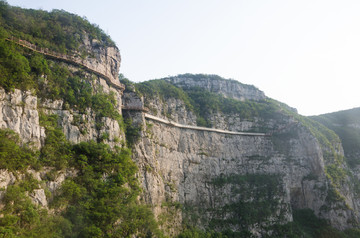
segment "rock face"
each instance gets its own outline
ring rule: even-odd
[[[196,115],[191,111],[187,110],[186,106],[185,105],[181,100],[173,98],[168,99],[165,103],[159,98],[157,97],[152,100],[148,101],[147,103],[150,109],[150,113],[155,116],[164,118],[168,117],[172,120],[178,123],[189,125],[196,125]]]
[[[143,180],[143,185],[146,190],[145,200],[156,206],[155,212],[159,216],[164,212],[160,205],[165,201],[176,202],[190,207],[199,218],[194,222],[201,227],[209,227],[209,222],[219,219],[225,220],[232,215],[230,211],[226,211],[226,206],[239,202],[243,199],[239,193],[234,192],[239,185],[224,182],[220,187],[214,182],[222,178],[227,179],[250,175],[279,176],[279,180],[275,187],[280,189],[277,193],[263,199],[276,200],[280,201],[274,209],[281,217],[274,218],[266,217],[277,223],[282,223],[292,221],[292,213],[290,209],[311,208],[319,215],[329,218],[336,227],[343,228],[348,227],[347,220],[355,216],[350,209],[339,210],[334,217],[321,209],[326,203],[328,184],[324,171],[324,163],[321,150],[315,138],[310,135],[304,128],[298,127],[292,128],[293,132],[297,134],[298,138],[291,139],[291,146],[289,154],[280,154],[270,137],[230,136],[214,133],[180,129],[154,122],[147,122],[152,124],[150,131],[144,136],[136,147],[134,157],[138,162]],[[178,220],[174,222],[179,228],[182,215],[179,210]],[[256,193],[257,189],[255,185],[249,193]],[[251,200],[257,198],[250,195],[247,199]],[[355,207],[350,198],[350,206]],[[217,214],[223,214],[219,218]]]
[[[20,135],[21,140],[25,143],[29,143],[36,148],[40,148],[44,142],[46,135],[44,127],[40,126],[39,111],[49,115],[54,114],[58,115],[59,120],[58,123],[68,140],[74,143],[78,143],[82,141],[97,140],[106,134],[107,139],[105,140],[111,147],[120,141],[125,139],[124,134],[116,120],[104,117],[97,120],[95,113],[89,109],[85,115],[71,109],[67,110],[63,109],[63,100],[42,102],[29,92],[25,92],[15,89],[13,93],[7,93],[2,89],[0,89],[0,128],[13,130]],[[101,127],[97,128],[96,124],[101,124]]]
[[[4,89],[0,88],[0,128],[6,129],[5,128],[13,130],[20,135],[21,139],[25,142],[29,142],[33,143],[34,147],[39,148],[45,136],[45,129],[39,125],[39,115],[37,105],[37,98],[29,92],[23,92],[17,89],[14,90],[14,92],[6,93]]]
[[[246,231],[258,237],[269,234],[269,227],[275,224],[284,224],[293,221],[293,210],[308,208],[313,210],[317,216],[327,219],[335,227],[341,229],[356,227],[359,223],[360,198],[354,189],[354,178],[360,178],[359,172],[350,170],[344,160],[344,152],[338,137],[329,141],[324,137],[316,135],[317,128],[312,124],[279,106],[270,117],[258,116],[251,118],[242,117],[240,112],[223,113],[215,110],[208,112],[207,118],[215,129],[239,132],[247,131],[265,132],[261,135],[237,135],[175,127],[173,122],[165,124],[144,116],[144,105],[148,105],[151,109],[149,113],[155,116],[170,119],[176,123],[197,126],[197,112],[189,110],[183,101],[177,98],[167,98],[165,102],[159,97],[141,98],[134,92],[123,93],[116,85],[120,85],[116,79],[120,62],[120,55],[116,48],[105,48],[93,40],[85,39],[83,47],[94,56],[84,58],[84,64],[106,75],[111,75],[111,82],[100,76],[92,77],[90,72],[85,73],[83,80],[89,81],[94,92],[113,93],[117,102],[115,106],[120,114],[124,111],[124,117],[131,119],[133,124],[141,128],[140,137],[133,147],[133,159],[139,167],[138,176],[142,184],[144,193],[140,199],[151,205],[162,229],[171,237],[177,235],[184,224],[204,229],[242,231]],[[57,115],[58,123],[68,140],[74,143],[93,140],[101,140],[113,147],[122,145],[126,140],[124,133],[117,120],[106,117],[99,118],[93,110],[88,108],[85,113],[66,106],[62,100],[39,99],[29,91],[25,92],[16,89],[12,92],[6,92],[0,88],[0,127],[14,130],[25,143],[30,143],[39,150],[46,139],[46,131],[40,122],[40,114]],[[230,98],[241,101],[264,102],[266,98],[263,92],[251,86],[209,75],[181,76],[164,79],[181,88],[199,88]],[[52,168],[46,168],[41,171],[26,170],[20,173],[0,169],[0,199],[5,195],[3,190],[21,180],[26,180],[29,175],[41,184],[27,194],[35,204],[46,208],[51,197],[47,192],[54,195],[66,178],[76,176],[77,171],[66,169],[56,172],[50,181],[43,179]],[[62,62],[73,73],[79,71],[78,67]],[[358,124],[353,123],[352,128],[358,128]],[[325,135],[332,135],[328,130]]]
[[[36,148],[40,148],[43,143],[46,136],[44,128],[39,125],[39,112],[41,111],[47,114],[55,114],[59,116],[59,125],[69,141],[76,143],[83,141],[96,140],[106,135],[108,143],[113,146],[119,141],[125,139],[117,121],[109,118],[102,118],[98,119],[93,111],[88,109],[86,113],[82,114],[70,108],[65,108],[64,104],[62,100],[53,101],[45,99],[41,100],[35,96],[30,91],[24,92],[17,89],[12,92],[6,93],[4,89],[0,88],[0,128],[6,128],[11,129],[18,133],[23,142],[31,142]],[[119,113],[122,114],[122,98],[123,90],[116,87],[121,85],[118,79],[119,68],[121,60],[119,50],[114,47],[105,47],[94,40],[90,41],[85,33],[84,43],[80,48],[84,49],[90,54],[86,58],[81,60],[84,65],[104,75],[110,75],[111,83],[106,79],[96,75],[95,79],[91,72],[86,72],[83,79],[91,84],[94,92],[113,93],[117,102],[116,106]],[[77,73],[81,68],[62,62],[60,63],[67,68],[73,73]],[[105,126],[100,128],[96,128],[96,124]]]
[[[39,104],[39,108],[47,114],[56,114],[59,118],[58,124],[62,128],[65,135],[68,140],[74,143],[78,143],[82,141],[98,140],[106,134],[107,139],[104,141],[113,147],[120,141],[125,140],[124,132],[119,126],[118,121],[107,117],[97,118],[95,112],[89,108],[87,109],[86,113],[80,113],[77,111],[70,108],[64,111],[63,101],[59,100],[56,101],[46,100]],[[95,92],[101,88],[102,93],[113,93],[117,102],[115,106],[120,114],[122,113],[121,105],[122,101],[122,91],[109,86],[104,79],[99,78],[96,80],[90,82]]]
[[[344,154],[340,143],[336,141],[331,145],[324,146],[308,127],[292,116],[284,113],[279,109],[276,117],[269,119],[259,117],[249,121],[239,118],[237,114],[225,114],[213,112],[210,116],[212,124],[217,128],[236,131],[241,131],[258,128],[273,129],[270,136],[253,136],[225,135],[220,133],[178,128],[148,119],[143,122],[144,128],[140,139],[133,151],[133,157],[140,169],[139,173],[144,189],[144,200],[154,206],[154,212],[159,219],[169,217],[163,228],[171,235],[177,234],[183,223],[218,230],[230,229],[234,231],[240,231],[245,229],[238,224],[244,224],[253,235],[261,237],[266,233],[266,228],[274,224],[282,224],[293,221],[293,210],[311,208],[317,216],[327,219],[335,227],[342,229],[352,227],[358,223],[359,200],[352,190],[349,176],[338,186],[331,177],[330,168],[335,168],[334,162],[329,153],[333,147],[334,156],[341,158]],[[177,122],[196,126],[196,116],[187,111],[183,101],[173,98],[162,102],[159,98],[151,99],[145,103],[155,109],[152,113],[159,117],[168,117]],[[175,79],[171,82],[181,87],[201,85],[207,90],[212,90],[213,85],[222,85],[217,82]],[[260,219],[249,216],[246,221],[241,218],[248,213],[264,218]],[[350,171],[344,162],[335,169]],[[182,204],[182,209],[178,208],[177,204]],[[272,211],[267,213],[261,211]]]
[[[63,100],[51,100],[38,97],[30,91],[22,91],[18,89],[8,92],[0,87],[0,129],[11,129],[17,133],[23,143],[28,143],[35,149],[40,149],[44,144],[46,137],[46,130],[41,124],[40,114],[49,115],[58,115],[58,125],[62,130],[68,140],[73,143],[79,143],[83,141],[102,141],[108,144],[112,147],[117,146],[123,146],[125,139],[124,131],[119,125],[118,121],[114,119],[106,117],[100,117],[89,107],[84,114],[64,104]],[[122,98],[123,90],[116,86],[121,85],[118,79],[118,75],[120,63],[120,55],[118,49],[113,47],[105,47],[95,42],[85,39],[83,47],[89,52],[90,56],[82,60],[83,64],[95,70],[104,75],[110,75],[111,82],[98,74],[94,75],[90,72],[73,65],[63,62],[56,62],[64,67],[68,68],[70,72],[75,73],[82,70],[83,80],[89,82],[95,94],[99,92],[107,94],[112,93],[117,101],[115,106],[120,114],[122,113]],[[35,171],[30,169],[20,172],[11,172],[7,170],[0,170],[0,200],[8,187],[27,179],[27,176],[30,176],[40,183],[37,188],[27,194],[35,204],[47,208],[50,197],[46,193],[48,190],[52,195],[60,188],[62,183],[66,178],[76,176],[76,171],[69,169],[65,169],[56,173],[51,180],[45,179],[46,175],[53,168],[46,168],[40,171]]]
[[[84,34],[83,44],[81,48],[86,50],[89,55],[85,59],[81,60],[84,65],[104,75],[110,76],[111,82],[112,84],[120,86],[120,83],[118,79],[120,65],[121,59],[119,50],[115,47],[107,47],[103,46],[100,42],[94,39],[90,40],[87,34]]]
[[[356,164],[360,164],[357,162],[360,157],[360,147],[358,146],[360,142],[360,120],[359,122],[360,114],[360,108],[355,108],[336,112],[311,117],[315,120],[325,125],[332,130],[336,132],[339,136],[341,140],[343,145],[346,158],[352,160]]]
[[[46,195],[45,191],[49,191],[52,194],[56,193],[61,186],[62,182],[67,178],[71,177],[75,177],[78,172],[72,169],[67,169],[63,171],[57,172],[52,180],[44,179],[49,171],[51,171],[51,167],[42,171],[37,171],[30,169],[20,173],[11,172],[4,169],[0,170],[0,189],[1,187],[0,196],[1,200],[5,192],[8,187],[15,184],[19,181],[26,180],[30,177],[29,176],[39,183],[38,187],[28,194],[34,204],[48,209],[48,202],[52,197]]]
[[[227,80],[223,79],[218,76],[208,75],[203,75],[187,76],[187,74],[176,77],[166,78],[164,79],[168,81],[181,88],[199,87],[214,93],[222,94],[225,97],[231,98],[242,101],[246,100],[250,100],[257,101],[265,100],[265,94],[254,86],[242,84],[234,80]]]

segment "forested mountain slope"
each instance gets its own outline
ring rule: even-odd
[[[360,161],[360,108],[351,109],[332,113],[331,113],[310,117],[313,119],[323,124],[332,130],[336,132],[339,136],[342,142],[344,148],[344,152],[349,164],[356,166],[359,165]]]

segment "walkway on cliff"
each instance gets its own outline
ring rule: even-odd
[[[82,60],[73,56],[69,55],[61,54],[50,50],[46,48],[42,48],[37,46],[36,45],[24,40],[11,36],[11,37],[5,39],[8,41],[12,42],[25,48],[29,49],[33,51],[47,56],[56,59],[64,61],[71,64],[76,64],[74,65],[79,66],[92,73],[93,73],[98,76],[105,79],[107,83],[114,87],[123,91],[126,87],[118,81],[120,80],[116,78],[111,74],[107,72],[104,74],[98,71],[90,66],[84,64]]]
[[[264,133],[241,132],[230,131],[212,128],[203,127],[186,125],[181,124],[174,122],[161,118],[145,113],[144,114],[145,118],[155,121],[171,126],[179,128],[189,129],[201,131],[206,131],[219,133],[226,134],[234,135],[253,136],[268,136],[268,134]]]

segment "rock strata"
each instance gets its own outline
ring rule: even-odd
[[[344,155],[340,142],[334,141],[332,145],[324,145],[308,127],[282,110],[278,110],[276,116],[267,118],[263,117],[255,117],[250,120],[239,117],[236,113],[230,114],[214,112],[209,115],[210,122],[217,128],[236,131],[260,129],[272,132],[267,136],[251,136],[223,134],[208,130],[192,130],[196,117],[183,116],[191,114],[181,100],[173,98],[162,101],[156,98],[145,99],[145,104],[153,108],[148,113],[161,118],[156,120],[145,114],[141,137],[133,151],[133,157],[140,169],[138,173],[144,188],[144,200],[153,205],[154,214],[159,218],[175,213],[164,228],[170,234],[176,234],[184,222],[203,229],[211,227],[219,231],[229,226],[234,231],[241,231],[242,227],[230,225],[231,220],[245,215],[241,213],[241,206],[247,203],[255,215],[260,204],[266,204],[272,213],[262,215],[267,218],[248,224],[248,228],[255,237],[265,236],[267,227],[273,224],[284,224],[293,220],[293,211],[299,209],[312,209],[317,216],[327,219],[337,229],[346,229],[355,226],[352,222],[358,220],[358,211],[359,203],[356,195],[350,188],[350,183],[344,182],[341,187],[334,185],[327,170],[334,165],[329,156],[329,150],[341,159]],[[180,79],[171,79],[174,84],[181,87],[190,87],[197,86],[212,90],[208,80],[201,84],[197,80],[188,80]],[[334,186],[341,199],[330,199]],[[176,203],[181,203],[184,209],[177,209]],[[176,124],[187,124],[187,127],[177,127]],[[344,163],[341,168],[349,170]],[[264,190],[271,193],[263,195]],[[214,227],[213,224],[224,224]]]
[[[40,148],[41,145],[45,137],[45,129],[39,125],[38,101],[37,97],[32,95],[31,92],[23,92],[17,89],[12,92],[6,93],[4,89],[0,88],[0,128],[5,129],[10,129],[14,131],[19,134],[22,141],[32,143],[35,148]]]
[[[234,80],[222,79],[218,76],[206,75],[196,75],[196,77],[192,76],[187,77],[185,74],[180,77],[176,77],[166,78],[164,79],[168,81],[179,87],[184,88],[199,87],[214,93],[222,94],[225,97],[231,98],[242,101],[249,100],[258,101],[265,100],[265,94],[254,86],[242,84]]]

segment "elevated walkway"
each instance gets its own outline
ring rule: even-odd
[[[264,133],[241,132],[239,132],[224,130],[212,128],[203,127],[186,125],[181,124],[171,121],[161,118],[151,115],[147,113],[144,113],[145,118],[155,121],[171,126],[179,128],[195,130],[200,131],[204,131],[220,133],[225,134],[233,135],[250,136],[268,136],[268,134]]]
[[[106,80],[108,84],[122,91],[125,89],[125,86],[119,82],[119,80],[115,78],[109,73],[104,74],[84,64],[83,61],[76,57],[70,55],[62,54],[52,51],[46,48],[42,48],[35,45],[27,41],[16,38],[12,36],[6,39],[6,40],[14,43],[23,47],[31,50],[38,53],[42,54],[51,58],[63,61],[67,63],[73,64],[81,67],[89,72],[94,74]]]

